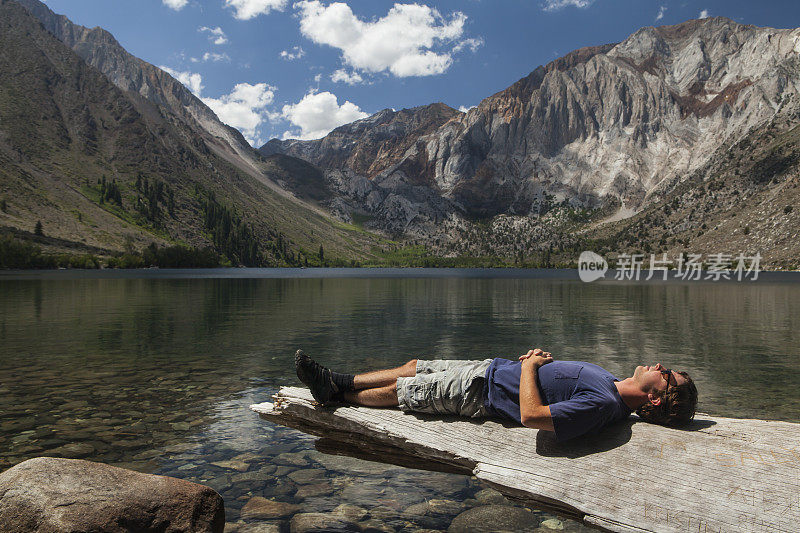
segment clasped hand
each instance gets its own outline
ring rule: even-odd
[[[553,360],[550,352],[544,352],[542,349],[538,348],[533,350],[529,350],[526,354],[519,356],[519,360],[528,365],[532,364],[536,368],[538,368],[545,364],[552,362]]]

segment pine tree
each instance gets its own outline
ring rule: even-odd
[[[34,234],[38,236],[43,236],[43,226],[40,220],[38,220],[35,226]]]
[[[320,245],[319,252],[319,257],[321,262],[324,262],[324,252],[323,247],[324,246]]]

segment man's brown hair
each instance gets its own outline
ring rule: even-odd
[[[682,385],[671,386],[661,394],[661,401],[659,405],[654,405],[648,401],[636,410],[637,415],[648,422],[673,427],[685,425],[693,419],[697,403],[697,389],[687,372],[675,372],[686,379]]]

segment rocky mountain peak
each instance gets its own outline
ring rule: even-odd
[[[384,109],[370,116],[336,128],[323,139],[310,141],[288,140],[271,140],[259,150],[263,156],[279,153],[295,156],[327,169],[349,169],[370,178],[375,177],[380,171],[398,161],[418,138],[433,132],[452,119],[462,116],[463,113],[442,103],[434,103],[429,105],[400,110]]]
[[[464,115],[444,108],[384,113],[339,128],[319,141],[294,141],[281,145],[285,152],[305,159],[325,170],[335,188],[352,201],[352,209],[374,213],[378,221],[387,213],[384,227],[394,231],[407,231],[416,224],[430,224],[456,213],[481,216],[541,214],[560,202],[588,210],[614,204],[620,206],[615,218],[630,216],[658,197],[666,187],[680,181],[703,164],[721,146],[741,138],[753,128],[767,123],[782,107],[800,105],[800,31],[747,26],[719,16],[667,26],[642,28],[621,42],[581,48],[538,68],[506,89],[488,97]],[[417,216],[431,206],[430,194],[444,201],[433,202],[443,209],[430,217]],[[374,181],[368,192],[360,178]],[[387,201],[395,207],[388,211],[382,207]]]

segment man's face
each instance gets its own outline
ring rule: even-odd
[[[652,393],[656,396],[660,396],[667,388],[666,374],[662,374],[661,370],[666,369],[659,363],[652,366],[640,366],[636,367],[633,378],[643,392]],[[686,379],[673,370],[669,376],[669,386],[675,386],[684,383]]]

